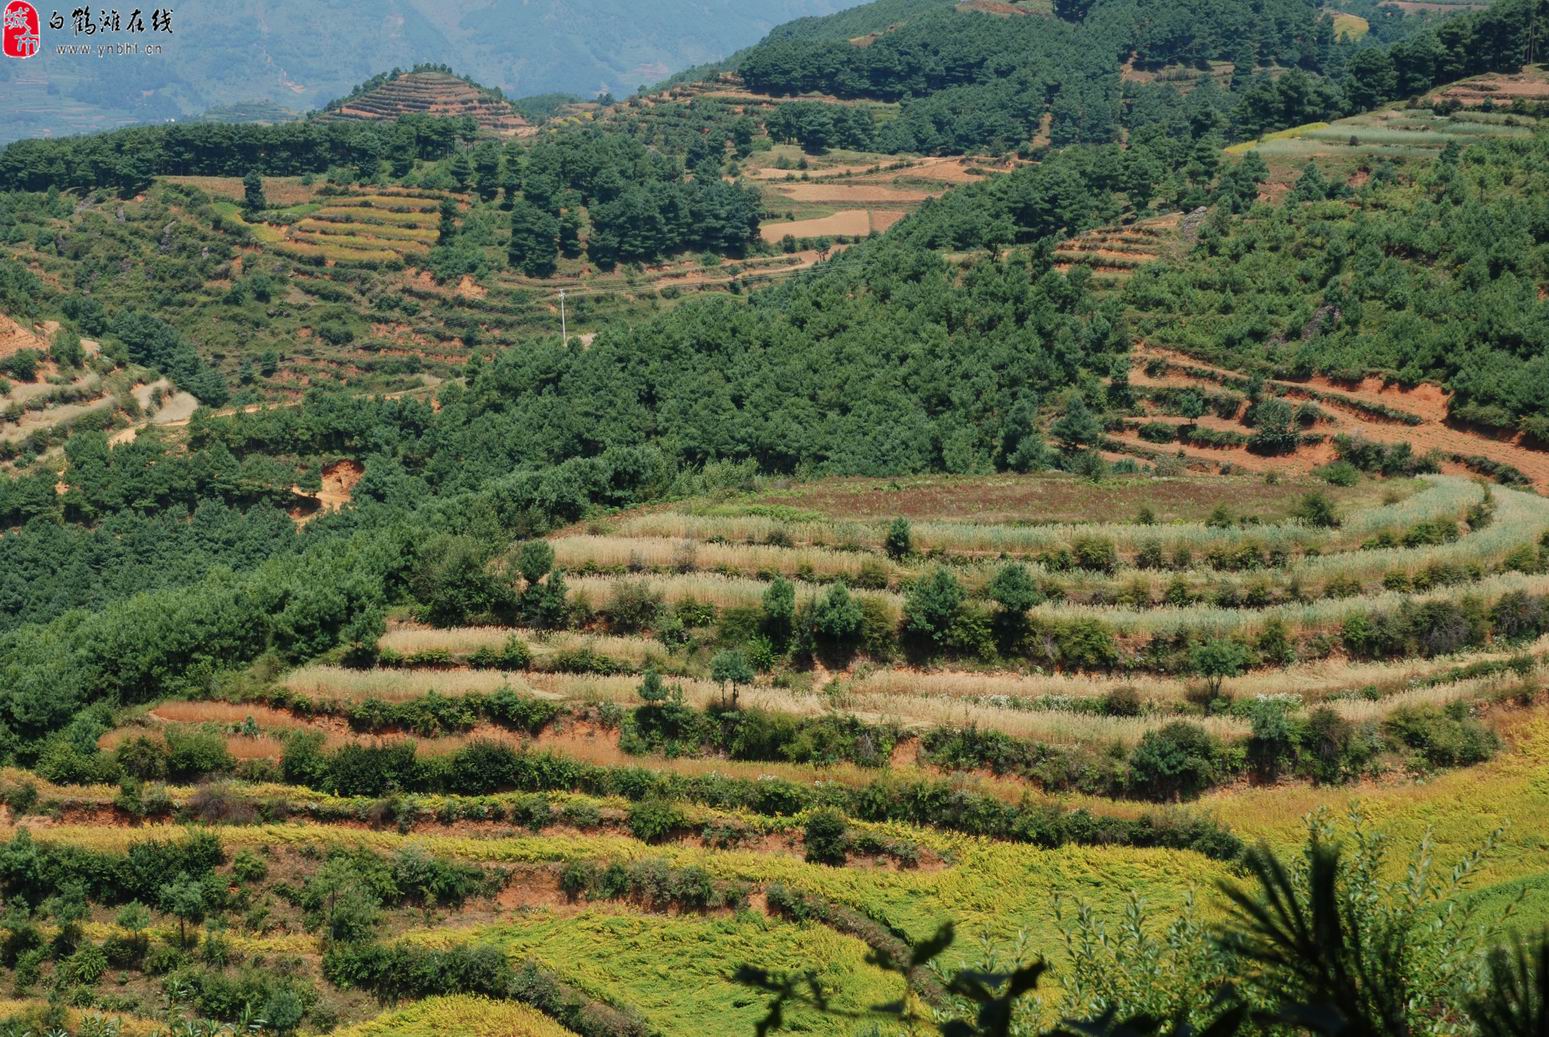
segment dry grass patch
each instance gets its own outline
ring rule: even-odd
[[[599,607],[611,601],[621,584],[644,582],[653,592],[661,594],[664,601],[670,604],[686,601],[706,603],[721,609],[760,606],[768,584],[755,579],[706,573],[683,575],[653,575],[649,577],[578,576],[566,578],[573,600],[584,600],[593,607]],[[895,620],[902,615],[902,597],[898,594],[876,591],[851,591],[855,597],[881,602]],[[797,582],[796,589],[798,604],[809,602],[826,591],[823,587]]]
[[[311,215],[314,220],[334,220],[351,223],[396,225],[421,228],[426,227],[434,228],[435,221],[420,213],[406,212],[396,212],[335,204],[318,209]]]
[[[556,538],[552,542],[558,564],[569,570],[590,566],[602,568],[705,570],[745,573],[775,573],[792,577],[804,574],[809,576],[855,578],[867,567],[894,580],[902,571],[889,561],[859,552],[810,547],[785,547],[751,544],[719,544],[687,539],[582,535]]]
[[[290,713],[261,704],[244,704],[213,701],[172,701],[159,704],[148,712],[147,716],[154,720],[174,724],[194,725],[211,723],[231,725],[243,724],[250,719],[261,728],[278,728],[296,725],[297,719]]]
[[[360,670],[324,665],[303,666],[288,674],[282,684],[287,690],[314,700],[344,702],[360,701],[371,698],[387,701],[405,701],[420,698],[432,691],[441,695],[492,694],[504,687],[518,686],[509,674],[493,671],[469,670],[412,670],[382,669]]]
[[[415,655],[444,653],[458,659],[482,650],[500,650],[513,636],[526,645],[540,666],[568,653],[585,652],[595,653],[637,669],[653,665],[665,668],[669,651],[662,644],[649,638],[564,631],[547,631],[524,628],[496,627],[458,627],[441,629],[413,625],[391,628],[378,642],[378,647],[412,659]]]

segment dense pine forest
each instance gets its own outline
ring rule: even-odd
[[[1542,863],[1549,615],[1549,74],[1539,56],[1549,3],[1519,0],[1409,13],[1366,2],[880,0],[782,27],[737,56],[626,98],[534,103],[520,136],[419,110],[265,125],[198,122],[13,143],[0,153],[0,1033],[29,1034],[753,1034],[1508,1034],[1540,1032],[1549,1003],[1549,875]],[[323,115],[401,78],[384,72]]]

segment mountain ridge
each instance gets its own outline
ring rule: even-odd
[[[0,130],[0,142],[32,136],[90,132],[141,123],[186,119],[223,106],[268,103],[299,112],[316,108],[383,70],[426,62],[445,64],[512,97],[557,92],[589,95],[607,91],[623,93],[687,67],[723,58],[794,17],[832,13],[846,6],[848,0],[761,0],[753,4],[719,0],[662,0],[629,6],[618,0],[579,5],[570,0],[464,0],[451,6],[422,0],[392,0],[365,8],[334,0],[320,2],[236,0],[229,4],[180,7],[161,56],[123,63],[53,53],[52,45],[82,42],[65,30],[45,39],[44,51],[33,61],[0,63],[0,80],[11,101],[12,116]]]

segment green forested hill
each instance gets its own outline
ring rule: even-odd
[[[1173,102],[1195,84],[1210,95],[1202,104],[1229,121],[1234,137],[1350,113],[1482,71],[1515,68],[1527,60],[1529,31],[1538,0],[1514,0],[1433,24],[1416,20],[1412,37],[1381,44],[1336,42],[1329,13],[1301,0],[1286,0],[1250,8],[1234,2],[1137,4],[1132,0],[1100,0],[1070,6],[1063,19],[923,9],[862,47],[820,30],[824,20],[797,36],[775,34],[739,57],[738,72],[749,87],[781,96],[809,92],[902,102],[898,117],[879,131],[881,150],[949,152],[977,148],[1002,149],[1033,137],[1047,115],[1053,145],[1114,140],[1139,111]],[[1213,75],[1201,75],[1213,62],[1232,65],[1228,93]],[[1159,82],[1132,74],[1166,69],[1175,74]]]
[[[925,15],[951,9],[957,0],[874,0],[830,15],[799,18],[778,26],[761,41],[760,47],[782,41],[847,41],[873,33],[880,33]]]
[[[1461,420],[1500,429],[1527,431],[1540,441],[1549,441],[1549,310],[1542,291],[1549,277],[1549,154],[1542,134],[1535,139],[1475,146],[1463,151],[1453,144],[1413,184],[1384,171],[1358,191],[1328,180],[1311,164],[1283,206],[1259,206],[1243,218],[1207,225],[1200,246],[1182,263],[1142,271],[1130,286],[1130,302],[1144,317],[1140,330],[1150,340],[1237,369],[1268,368],[1293,377],[1319,373],[1355,381],[1374,373],[1394,376],[1405,384],[1433,381],[1453,390],[1452,413]]]

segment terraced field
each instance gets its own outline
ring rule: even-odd
[[[930,198],[938,197],[954,185],[975,182],[992,172],[1010,168],[985,158],[914,158],[835,150],[820,156],[806,156],[795,146],[779,145],[750,159],[742,174],[761,186],[768,215],[760,229],[764,241],[775,244],[788,237],[802,243],[816,238],[864,237],[884,231]]]
[[[504,269],[503,258],[490,275],[438,284],[424,267],[438,237],[439,207],[446,197],[456,202],[461,219],[468,219],[473,201],[468,195],[420,189],[367,186],[343,189],[282,178],[265,180],[274,207],[266,222],[245,220],[238,207],[243,185],[237,178],[191,177],[173,181],[211,194],[220,217],[253,237],[232,273],[272,268],[274,260],[285,261],[294,323],[276,351],[285,362],[262,382],[265,400],[294,400],[310,386],[334,384],[374,388],[392,394],[421,390],[460,375],[472,349],[511,347],[536,335],[558,334],[561,326],[559,291],[566,292],[568,327],[584,343],[606,322],[673,305],[695,292],[740,291],[779,280],[816,264],[824,253],[813,247],[737,260],[685,256],[645,267],[599,271],[584,260],[564,260],[554,277],[535,279]],[[260,346],[243,342],[241,355],[250,361]],[[503,251],[504,225],[500,225],[492,244]],[[328,320],[349,314],[346,331]]]
[[[944,477],[805,483],[618,514],[555,533],[546,548],[513,544],[487,570],[516,593],[498,618],[446,626],[400,611],[368,652],[248,676],[215,694],[131,708],[98,744],[127,777],[121,787],[0,774],[13,855],[66,846],[110,857],[156,837],[170,854],[191,838],[175,821],[203,820],[219,844],[212,880],[241,900],[198,940],[255,965],[278,961],[301,1002],[353,1035],[430,1032],[457,1017],[460,1032],[553,1036],[612,1019],[610,1032],[747,1034],[764,1010],[760,996],[732,979],[739,966],[815,970],[839,1008],[856,1009],[906,992],[867,960],[870,950],[923,940],[950,916],[964,932],[947,961],[973,963],[981,943],[1049,954],[1057,1003],[1067,939],[1081,926],[1119,924],[1127,897],[1142,897],[1159,925],[1197,898],[1207,920],[1220,909],[1212,890],[1245,840],[1293,846],[1309,811],[1361,802],[1370,824],[1410,843],[1432,827],[1440,862],[1459,860],[1501,823],[1542,811],[1549,722],[1525,710],[1549,676],[1549,503],[1534,495],[1447,475],[1331,486],[1306,478]],[[1473,892],[1478,925],[1493,924],[1520,893],[1519,919],[1549,918],[1537,832],[1508,827]],[[1149,750],[1183,731],[1213,747],[1208,779],[1162,790],[1137,778]],[[516,999],[478,999],[402,982],[446,968],[486,976]],[[186,941],[174,914],[158,910],[143,931],[153,954]],[[155,981],[130,967],[121,988],[126,1016],[150,1002]],[[95,907],[83,924],[91,939],[129,938],[110,907]],[[338,879],[375,890],[360,917],[338,913]],[[849,1033],[846,1022],[797,1007],[791,1023],[810,1033]],[[389,966],[409,1004],[381,1009],[372,977]],[[922,974],[907,995],[923,1014],[940,991]],[[1287,737],[1284,757],[1266,761],[1276,730],[1321,732]]]
[[[30,379],[18,380],[13,369],[9,375],[0,374],[0,465],[11,467],[18,457],[32,457],[63,441],[75,428],[131,428],[169,418],[181,404],[168,381],[143,367],[122,364],[103,356],[96,341],[82,339],[80,364],[68,367],[51,358],[51,339],[59,328],[58,322],[19,323],[0,314],[0,362],[11,362],[20,355],[30,355],[35,363]]]
[[[537,130],[518,114],[508,101],[497,98],[458,76],[440,72],[426,71],[399,74],[371,90],[345,99],[318,116],[323,121],[367,121],[392,120],[408,115],[418,114],[452,118],[470,117],[483,133],[504,138],[517,138],[533,135]]]
[[[1488,74],[1460,81],[1436,91],[1429,98],[1434,102],[1455,102],[1469,108],[1480,108],[1491,110],[1510,106],[1516,102],[1541,103],[1549,101],[1549,66],[1539,64],[1526,66],[1517,74]]]
[[[1239,156],[1256,150],[1272,172],[1265,192],[1276,199],[1294,183],[1308,161],[1315,161],[1329,176],[1353,180],[1385,160],[1399,166],[1431,160],[1450,143],[1462,145],[1488,137],[1529,137],[1540,120],[1534,114],[1466,109],[1442,115],[1430,107],[1418,108],[1390,107],[1330,123],[1317,123],[1269,134],[1258,140],[1232,145],[1226,153]]]
[[[423,259],[436,240],[440,196],[385,189],[378,193],[353,192],[326,198],[286,232],[284,241],[274,244],[277,252],[306,262],[371,266],[400,265],[415,259]]]
[[[1247,379],[1177,353],[1142,344],[1136,348],[1133,383],[1141,400],[1142,416],[1109,433],[1108,446],[1118,455],[1136,456],[1152,460],[1169,456],[1191,467],[1308,472],[1335,459],[1334,438],[1342,435],[1389,446],[1407,444],[1416,455],[1433,454],[1444,472],[1493,476],[1539,490],[1549,489],[1549,456],[1519,435],[1502,437],[1479,434],[1449,423],[1446,393],[1432,385],[1406,390],[1373,377],[1353,386],[1315,377],[1300,381],[1271,381],[1271,390],[1306,410],[1297,449],[1270,456],[1249,452],[1251,429],[1245,424]],[[1189,393],[1211,405],[1213,412],[1193,419],[1177,413],[1178,393]]]
[[[1062,243],[1055,252],[1056,268],[1068,273],[1073,267],[1083,266],[1092,271],[1094,286],[1112,288],[1121,286],[1139,267],[1179,253],[1189,233],[1183,214],[1169,214],[1119,226],[1101,227],[1076,236]]]

